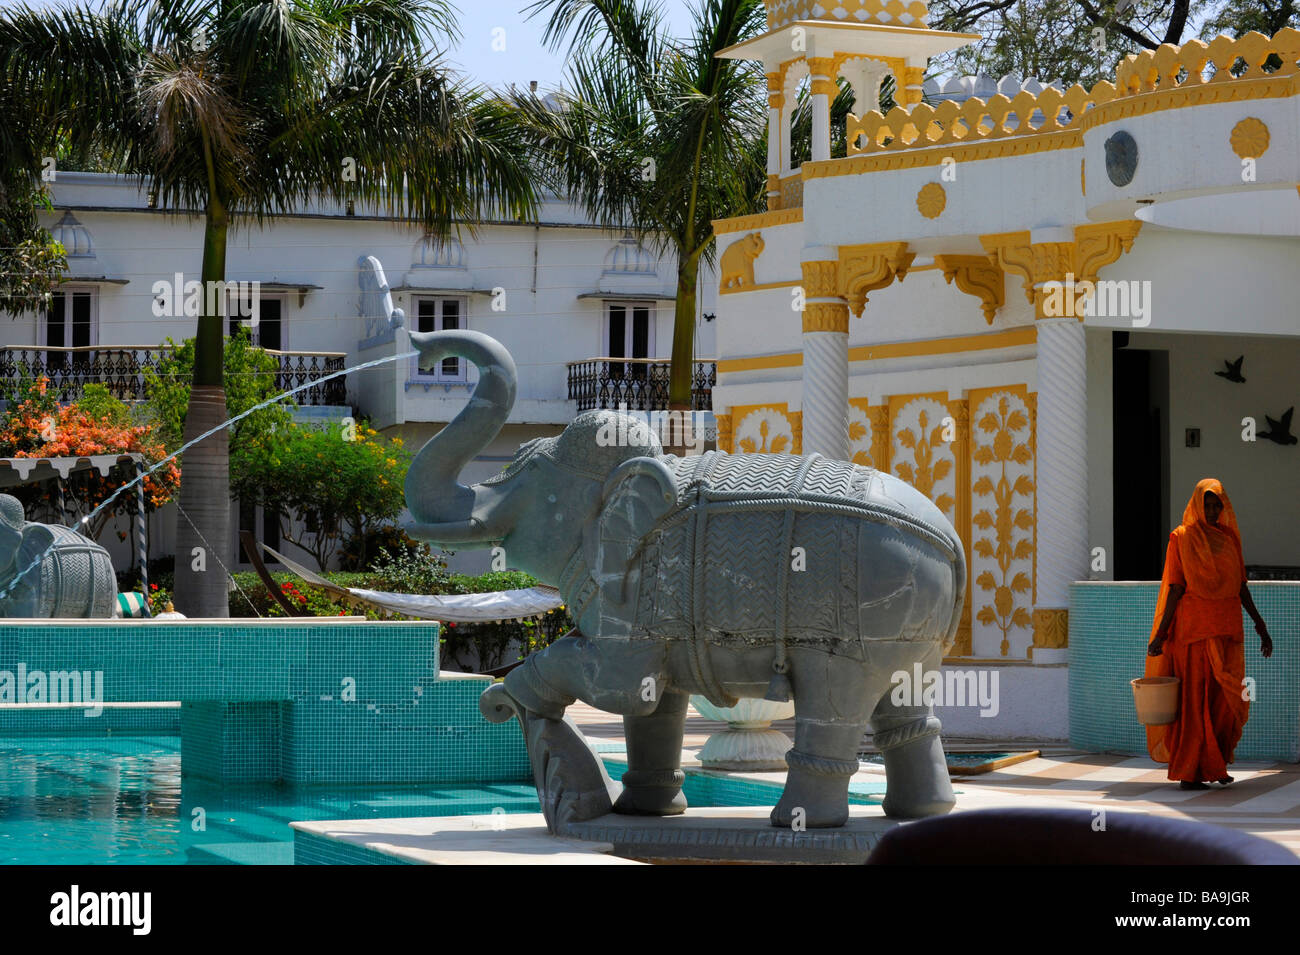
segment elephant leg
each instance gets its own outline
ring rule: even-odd
[[[875,744],[883,754],[887,779],[887,793],[882,806],[887,816],[903,818],[916,818],[947,813],[956,804],[940,736],[941,723],[933,714],[931,707],[922,705],[898,705],[890,692],[880,698],[871,718]],[[938,669],[939,653],[936,648],[923,662],[926,669]]]
[[[565,709],[576,700],[578,694],[568,686],[570,680],[569,671],[562,663],[565,657],[572,656],[571,648],[561,646],[572,637],[566,636],[540,652],[527,657],[523,663],[505,675],[504,684],[507,692],[529,712],[541,717],[558,720],[563,718]],[[557,656],[562,665],[555,665]]]
[[[681,767],[681,751],[689,694],[674,691],[664,693],[656,710],[648,715],[628,715],[623,718],[627,745],[628,768],[622,779],[623,791],[614,806],[614,811],[618,813],[661,816],[681,814],[686,808],[686,800],[680,791],[685,777]]]
[[[795,744],[786,755],[788,771],[784,792],[770,816],[773,827],[831,828],[844,825],[848,818],[848,785],[859,766],[857,755],[875,694],[871,689],[867,668],[842,657],[833,657],[823,652],[804,650],[791,655],[796,714]]]
[[[602,710],[623,715],[646,716],[653,714],[668,693],[664,675],[666,651],[663,642],[658,640],[620,641],[587,638],[575,630],[529,658],[505,677],[506,688],[512,697],[534,714],[559,720],[567,707],[578,699]]]
[[[771,824],[778,827],[832,828],[844,825],[848,819],[848,788],[851,777],[860,768],[856,753],[867,723],[827,723],[817,722],[797,713],[795,746],[786,755],[788,770],[786,784],[781,798],[771,814]]]

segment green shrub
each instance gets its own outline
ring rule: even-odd
[[[410,537],[396,525],[388,524],[380,526],[367,527],[361,532],[355,532],[347,537],[337,554],[337,566],[340,571],[363,571],[387,555],[430,553],[429,545]]]

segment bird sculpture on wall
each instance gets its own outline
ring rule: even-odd
[[[1225,360],[1224,363],[1226,370],[1217,371],[1213,374],[1235,383],[1243,383],[1247,380],[1241,375],[1241,370],[1244,358],[1244,355],[1238,357],[1235,362]]]
[[[1296,445],[1299,439],[1290,432],[1294,405],[1284,413],[1279,421],[1265,415],[1265,420],[1270,430],[1258,432],[1258,437],[1270,440],[1281,445]]]

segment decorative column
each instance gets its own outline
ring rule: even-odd
[[[1036,442],[1036,528],[1032,659],[1036,663],[1064,662],[1067,658],[1069,588],[1073,582],[1087,577],[1089,551],[1087,479],[1087,392],[1085,331],[1082,315],[1049,315],[1049,286],[1059,284],[1070,301],[1078,298],[1097,280],[1099,271],[1130,249],[1142,223],[1132,220],[1049,230],[1053,241],[1033,242],[1028,231],[981,236],[981,241],[994,264],[1021,275],[1026,298],[1034,305],[1037,336],[1037,390],[1034,438]]]
[[[848,419],[848,333],[849,307],[845,300],[836,295],[838,262],[834,260],[805,261],[801,264],[805,302],[802,321],[803,362],[802,435],[803,453],[817,452],[835,460],[849,460]]]
[[[898,104],[906,109],[923,101],[924,66],[908,66],[904,68],[902,76],[896,77],[898,94],[897,99]]]
[[[835,62],[833,57],[809,57],[807,61],[810,72],[810,84],[809,89],[812,126],[811,131],[811,161],[830,160],[830,106],[839,90],[835,78]]]
[[[781,208],[781,192],[780,181],[782,169],[782,150],[788,148],[782,121],[782,114],[785,99],[783,89],[784,75],[782,71],[766,73],[768,98],[768,126],[766,195],[768,211],[774,211]]]
[[[1033,614],[1033,658],[1035,663],[1064,662],[1067,655],[1069,590],[1072,582],[1088,577],[1087,435],[1087,394],[1085,328],[1081,320],[1070,317],[1037,319],[1037,517],[1036,604]]]

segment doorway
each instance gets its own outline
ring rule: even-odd
[[[1142,349],[1127,332],[1113,332],[1113,496],[1114,542],[1113,567],[1115,580],[1160,580],[1169,530],[1169,356],[1167,351]]]

